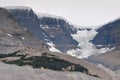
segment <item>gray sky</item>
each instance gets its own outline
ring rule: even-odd
[[[120,16],[120,0],[0,0],[0,6],[27,6],[32,7],[34,11],[38,12],[51,14],[60,16],[64,17],[69,21],[75,24],[82,26],[88,26],[101,25],[105,23],[115,19],[116,18]]]

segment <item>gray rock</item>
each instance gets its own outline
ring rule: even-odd
[[[17,50],[25,51],[26,49],[29,53],[33,54],[31,50],[30,52],[31,49],[38,51],[40,53],[42,53],[48,51],[48,46],[43,42],[34,38],[30,33],[23,29],[19,27],[17,21],[7,10],[0,8],[0,54],[6,54],[14,52]]]
[[[73,26],[69,24],[66,20],[59,18],[48,16],[50,17],[46,16],[42,16],[44,17],[39,16],[38,17],[32,9],[19,9],[20,7],[17,8],[13,9],[8,9],[9,12],[17,19],[19,24],[20,24],[21,27],[26,28],[27,28],[29,32],[33,34],[33,36],[45,42],[53,42],[55,44],[56,48],[63,52],[65,52],[70,49],[76,48],[78,44],[78,42],[73,39],[71,35],[72,34],[77,32],[75,31],[77,30],[73,29]]]
[[[103,80],[101,79],[89,76],[79,72],[60,72],[48,70],[42,69],[43,70],[38,69],[34,69],[29,67],[20,67],[13,65],[11,65],[0,63],[0,80]]]
[[[98,32],[98,33],[93,40],[93,44],[98,45],[102,45],[104,47],[108,46],[109,47],[115,47],[120,46],[120,18],[117,19],[102,26],[97,30]]]

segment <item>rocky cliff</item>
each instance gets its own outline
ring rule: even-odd
[[[0,8],[0,54],[6,54],[11,53],[18,50],[24,51],[28,51],[29,53],[33,53],[31,52],[33,51],[29,52],[33,49],[34,52],[34,49],[39,52],[40,53],[48,51],[48,46],[44,43],[43,42],[32,37],[32,36],[26,29],[20,28],[20,27],[17,21],[7,10]]]
[[[95,36],[95,37],[93,41],[93,44],[97,45],[101,45],[105,47],[108,47],[106,46],[111,47],[115,47],[120,46],[120,18],[117,19],[108,23],[104,25],[96,31],[99,33]]]
[[[95,37],[93,41],[93,44],[101,46],[97,48],[101,48],[105,47],[104,48],[108,47],[110,48],[114,48],[114,49],[107,52],[106,53],[95,56],[93,56],[89,57],[89,58],[88,60],[94,63],[98,63],[101,64],[114,71],[119,71],[120,65],[119,61],[120,63],[120,18],[119,18],[115,19],[115,20],[108,23],[104,25],[97,30],[98,32],[98,33]]]
[[[40,15],[36,15],[34,11],[30,8],[22,8],[22,9],[19,7],[15,8],[11,8],[9,7],[7,8],[10,13],[12,13],[12,15],[16,17],[17,20],[20,25],[21,26],[28,29],[30,33],[32,33],[34,37],[38,38],[38,39],[48,43],[52,43],[56,45],[54,46],[59,50],[63,52],[65,52],[70,49],[76,48],[78,43],[72,38],[71,34],[76,33],[76,31],[73,27],[72,25],[71,25],[65,20],[64,19],[55,17],[47,16],[43,15],[45,16],[38,14]]]

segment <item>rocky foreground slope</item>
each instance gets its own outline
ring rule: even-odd
[[[90,76],[86,75],[82,73],[76,72],[58,72],[49,70],[41,69],[42,70],[38,69],[34,69],[29,67],[20,67],[13,65],[11,65],[0,63],[0,80],[101,80],[103,79],[95,78],[94,78]]]

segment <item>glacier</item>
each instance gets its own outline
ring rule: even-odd
[[[88,29],[83,30],[79,30],[79,28],[76,34],[72,34],[73,39],[74,39],[79,42],[78,47],[77,49],[68,50],[67,53],[67,54],[80,58],[87,58],[89,56],[96,54],[96,47],[91,43],[88,41],[92,40],[97,33],[95,30],[96,29],[86,30]]]
[[[79,43],[78,46],[78,48],[69,50],[68,49],[67,54],[71,55],[78,58],[88,58],[90,56],[95,55],[99,55],[107,52],[110,51],[114,50],[116,48],[111,48],[107,47],[98,49],[96,46],[97,45],[92,44],[90,41],[94,39],[94,38],[97,34],[98,32],[95,30],[99,27],[94,28],[96,27],[92,28],[89,30],[87,28],[85,29],[78,29],[77,33],[75,34],[71,34],[71,35],[73,38],[74,39]]]

